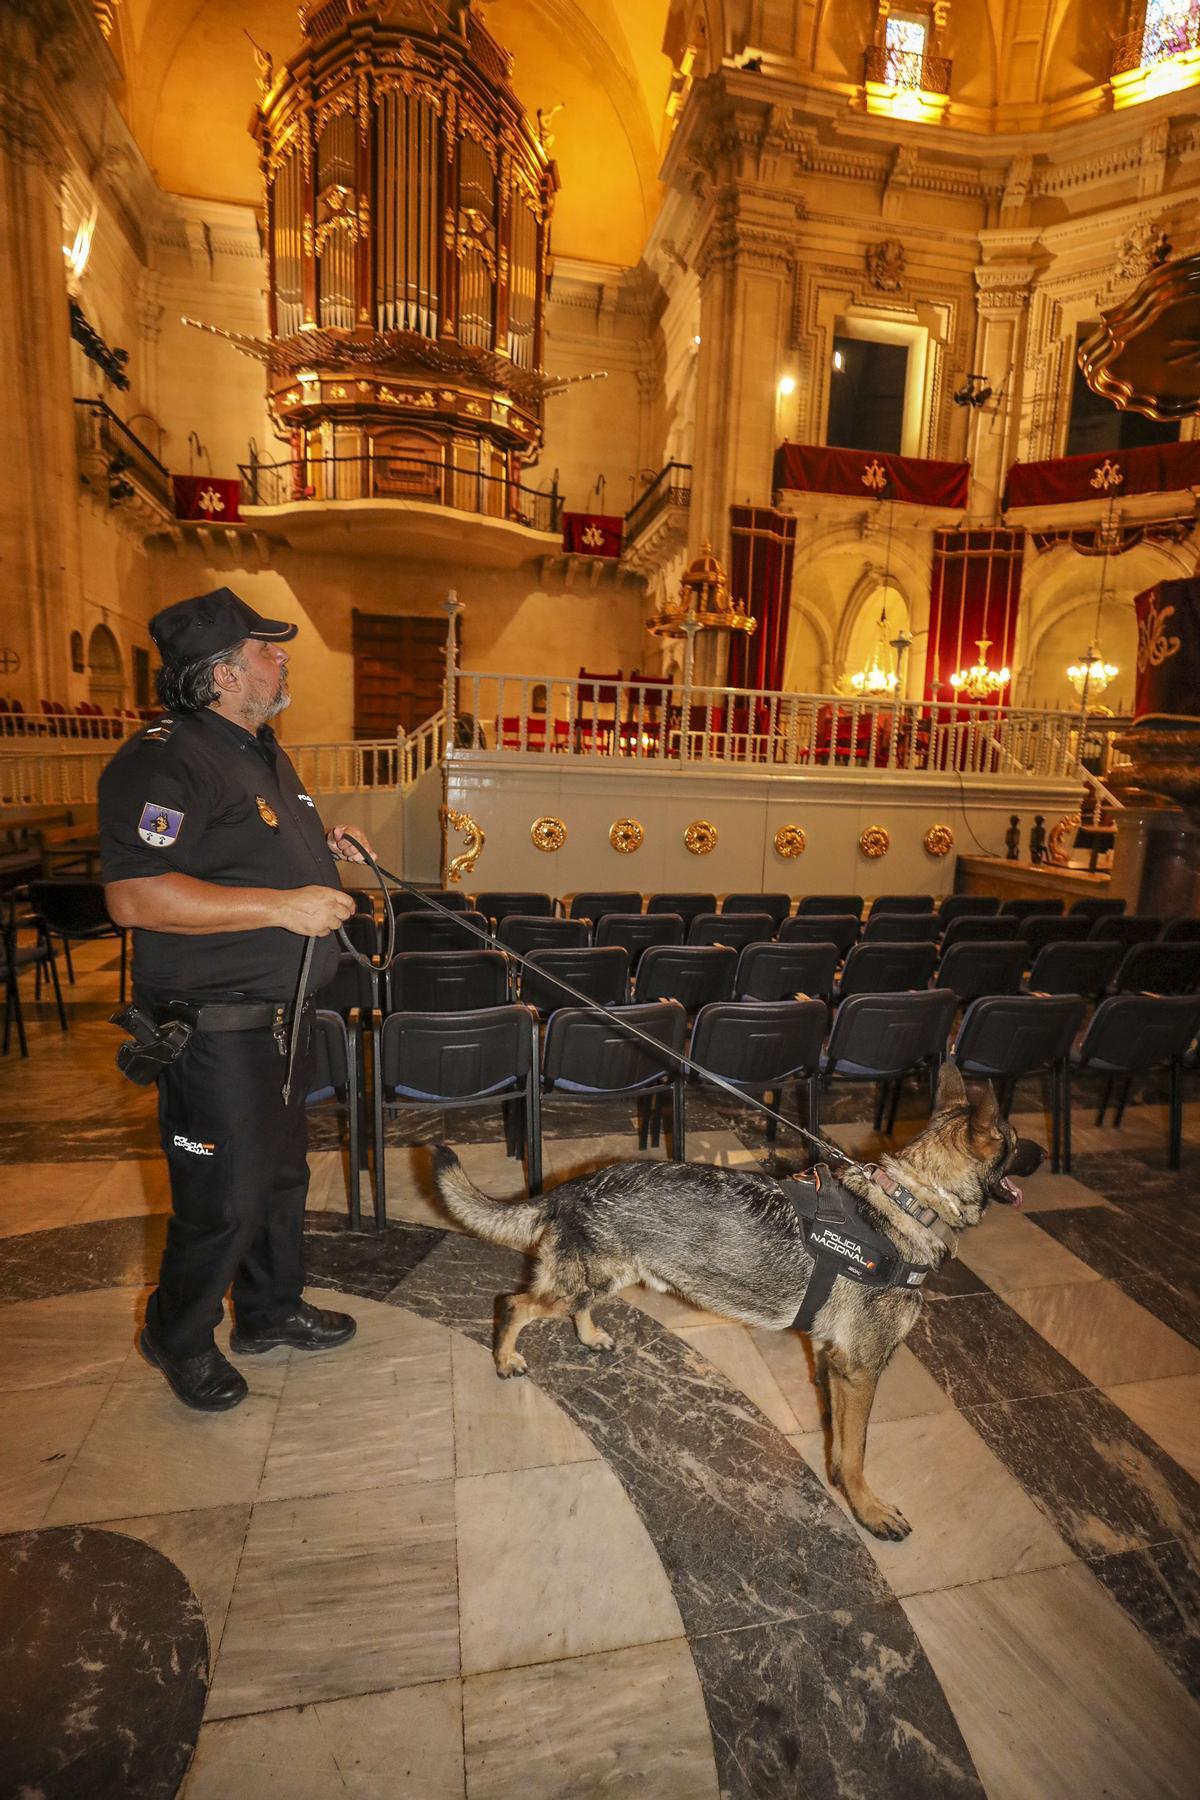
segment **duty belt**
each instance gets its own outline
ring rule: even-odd
[[[840,1275],[865,1286],[919,1288],[932,1266],[905,1262],[892,1242],[860,1216],[858,1198],[833,1177],[827,1165],[819,1163],[803,1175],[785,1179],[782,1186],[799,1219],[806,1249],[815,1264],[793,1325],[808,1332],[829,1296],[835,1281]]]

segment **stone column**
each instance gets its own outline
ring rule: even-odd
[[[0,417],[4,418],[7,453],[0,490],[0,648],[20,657],[20,670],[0,672],[0,691],[21,698],[27,706],[65,691],[69,666],[68,625],[80,614],[81,582],[78,512],[79,486],[70,359],[70,330],[58,190],[62,172],[60,147],[40,90],[51,57],[25,8],[0,7],[0,321]]]
[[[729,564],[729,506],[737,504],[769,505],[776,432],[777,381],[789,366],[796,235],[785,228],[781,218],[748,216],[736,190],[726,190],[715,208],[696,261],[700,280],[700,336],[689,548],[693,555],[706,537],[723,563]],[[794,205],[774,211],[794,211]]]
[[[985,264],[976,269],[979,321],[973,370],[985,375],[997,394],[1004,393],[998,408],[994,402],[972,414],[967,453],[972,464],[971,509],[974,519],[981,522],[997,517],[1007,468],[1015,457],[1020,427],[1029,304],[1036,270],[1028,264]]]

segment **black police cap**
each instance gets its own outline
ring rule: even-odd
[[[181,601],[160,611],[150,620],[149,631],[165,663],[186,663],[217,654],[251,638],[282,642],[292,639],[298,630],[296,624],[261,617],[228,587],[222,587],[206,594]]]

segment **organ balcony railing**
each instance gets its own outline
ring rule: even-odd
[[[889,88],[938,95],[949,95],[952,66],[951,59],[927,53],[899,49],[893,46],[873,44],[865,52],[864,80]]]
[[[242,507],[289,507],[303,502],[406,501],[448,508],[527,527],[540,532],[562,535],[562,498],[556,493],[532,489],[507,478],[447,466],[439,460],[389,456],[370,450],[366,454],[240,465]]]
[[[175,516],[169,471],[142,440],[100,398],[75,398],[76,444],[82,481],[114,507],[123,506],[141,516],[148,525]]]
[[[1111,74],[1116,75],[1155,65],[1177,56],[1200,49],[1200,6],[1194,6],[1187,13],[1166,19],[1159,26],[1148,29],[1145,24],[1118,37],[1115,41]]]
[[[663,512],[671,508],[687,508],[691,505],[692,465],[672,461],[662,469],[625,515],[624,542],[631,545]]]

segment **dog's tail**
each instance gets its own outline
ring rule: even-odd
[[[434,1149],[434,1174],[440,1198],[453,1218],[477,1236],[493,1243],[526,1251],[534,1245],[546,1222],[544,1201],[513,1203],[494,1200],[480,1191],[469,1178],[454,1151],[445,1144]]]

